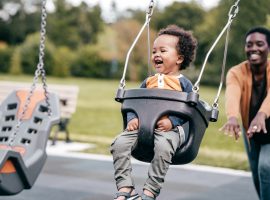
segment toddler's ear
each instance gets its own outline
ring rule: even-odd
[[[179,55],[177,60],[176,63],[177,65],[181,64],[184,60],[184,56],[183,55]]]

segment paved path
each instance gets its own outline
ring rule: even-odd
[[[113,169],[111,157],[76,153],[68,153],[60,150],[52,149],[48,149],[49,156],[42,172],[35,184],[31,190],[25,190],[19,194],[14,196],[10,196],[0,197],[0,200],[112,200],[112,197],[115,192],[115,187],[113,179]],[[158,200],[258,200],[253,187],[250,174],[246,172],[223,169],[208,167],[200,167],[192,165],[179,166],[173,167],[169,170],[166,179],[166,183]],[[134,166],[133,173],[137,184],[137,188],[140,192],[147,173],[147,165],[134,161]]]

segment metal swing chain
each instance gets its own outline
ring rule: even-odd
[[[222,73],[221,74],[219,88],[213,104],[212,105],[213,108],[216,109],[218,108],[218,104],[219,98],[222,88],[224,80],[225,71],[227,55],[228,46],[229,36],[230,28],[231,26],[229,25],[227,30],[225,43],[223,59],[222,69]]]
[[[229,12],[228,15],[229,19],[231,22],[228,27],[227,30],[225,42],[224,53],[223,57],[222,72],[221,74],[219,88],[215,99],[213,104],[212,105],[213,108],[216,109],[218,108],[218,104],[219,98],[222,88],[224,82],[224,78],[225,74],[226,63],[228,48],[229,36],[231,25],[232,22],[234,18],[235,18],[239,11],[239,7],[238,5],[240,1],[241,0],[237,0],[237,2],[231,7]]]
[[[46,28],[46,20],[47,16],[46,9],[46,0],[42,0],[41,15],[41,25],[40,38],[39,55],[39,59],[33,80],[29,93],[28,93],[26,101],[23,107],[23,109],[21,113],[20,112],[18,118],[18,122],[16,125],[15,130],[13,134],[10,138],[10,140],[8,144],[10,146],[12,145],[17,134],[22,123],[23,118],[25,115],[31,101],[31,96],[32,98],[35,89],[38,82],[39,76],[41,75],[42,84],[44,92],[45,100],[48,110],[48,116],[51,116],[51,107],[49,101],[49,95],[46,82],[46,73],[44,67],[45,44]]]
[[[119,89],[124,89],[125,87],[125,78],[127,70],[129,59],[131,53],[133,49],[141,35],[146,26],[150,24],[149,23],[151,19],[153,13],[154,7],[154,0],[151,0],[149,4],[148,9],[146,13],[146,18],[145,22],[137,35],[130,48],[128,51],[125,62],[123,73],[121,80],[120,79]]]
[[[151,38],[150,40],[150,29],[149,24],[148,22],[147,31],[147,35],[148,39],[147,37],[148,45],[147,44],[148,48],[147,46],[148,50],[148,76],[150,76],[152,72],[151,67],[151,57],[150,44],[151,46],[150,42]]]
[[[151,48],[150,39],[151,41],[150,34],[150,18],[152,17],[154,5],[154,1],[152,0],[149,5],[149,7],[147,11],[146,12],[146,20],[148,21],[147,26],[147,37],[148,45],[147,43],[148,53],[148,76],[150,76],[152,72],[151,67],[151,50],[150,46]]]
[[[49,96],[48,87],[46,81],[46,72],[44,68],[44,63],[45,49],[46,31],[46,21],[47,17],[46,6],[46,0],[42,0],[41,22],[40,44],[39,51],[39,62],[36,70],[35,75],[32,86],[33,86],[34,90],[36,85],[37,84],[39,75],[41,74],[42,86],[44,91],[45,101],[47,105],[48,110],[48,114],[50,117],[52,113],[50,104],[49,100]]]
[[[230,28],[229,28],[233,20],[236,16],[239,11],[239,7],[238,5],[240,1],[241,0],[237,0],[234,5],[232,5],[228,14],[228,20],[222,31],[220,33],[211,47],[208,52],[205,59],[201,70],[197,80],[193,87],[193,92],[198,93],[199,89],[199,86],[206,64],[211,53],[221,38],[226,30],[227,30],[227,34],[229,29],[230,31]],[[227,55],[227,51],[226,49],[226,54],[224,54],[225,58]],[[225,45],[229,45],[227,43],[227,41]],[[224,65],[223,63],[224,67],[225,67],[225,62]],[[221,78],[222,80],[223,82],[223,78]],[[227,48],[226,46],[225,49]],[[225,61],[226,63],[226,60]],[[224,77],[224,74],[223,75]]]

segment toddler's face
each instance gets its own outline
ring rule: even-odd
[[[183,62],[183,56],[179,55],[176,48],[179,39],[175,36],[169,35],[164,34],[157,37],[155,41],[154,40],[152,55],[152,61],[157,73],[159,73],[169,75],[179,75],[179,64]]]

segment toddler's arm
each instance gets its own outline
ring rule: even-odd
[[[157,130],[162,131],[166,131],[164,132],[170,131],[173,127],[171,120],[167,117],[165,117],[161,118],[159,121],[158,119],[157,126]]]
[[[134,118],[128,122],[126,129],[128,131],[133,131],[138,129],[139,122],[137,117],[135,118]]]
[[[172,127],[175,128],[175,127],[183,125],[183,124],[187,121],[179,117],[175,116],[169,116],[169,118],[172,124]]]

